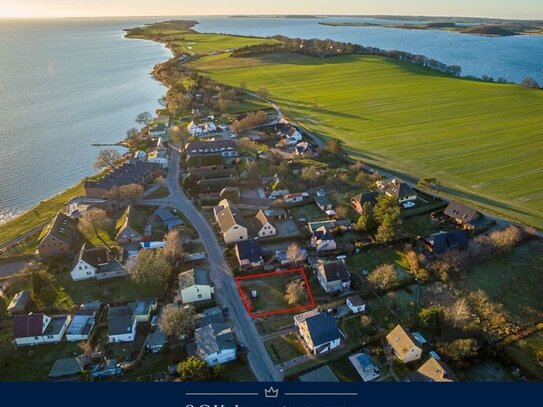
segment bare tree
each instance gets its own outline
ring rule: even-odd
[[[298,261],[300,260],[302,256],[302,252],[299,245],[297,243],[293,242],[288,246],[286,254],[288,260],[292,262],[293,264],[297,265]]]
[[[168,232],[165,236],[165,241],[164,254],[172,264],[177,264],[178,262],[183,260],[184,253],[184,249],[182,241],[181,236],[178,230],[175,229]]]
[[[523,237],[522,231],[517,227],[513,225],[501,230],[495,231],[490,233],[489,237],[490,243],[493,249],[499,253],[506,253],[510,251],[515,247],[521,242]]]
[[[521,82],[521,86],[522,86],[526,88],[537,89],[541,88],[540,87],[539,83],[534,79],[531,77],[525,77]]]
[[[191,335],[195,327],[195,311],[193,307],[189,306],[181,308],[173,304],[169,304],[164,307],[159,323],[159,327],[166,335],[178,338],[185,338]]]
[[[336,139],[330,139],[326,142],[325,151],[329,154],[334,156],[338,156],[338,157],[343,155],[343,149],[342,145],[340,141]]]
[[[136,123],[141,125],[144,126],[148,126],[152,120],[153,118],[152,114],[148,112],[144,112],[137,115],[135,121]]]
[[[309,167],[304,167],[301,172],[301,177],[304,181],[308,182],[309,186],[313,186],[319,179],[320,175],[316,167],[314,166],[307,166]]]
[[[105,210],[98,208],[91,208],[83,214],[81,221],[82,226],[86,229],[90,231],[101,241],[107,246],[109,247],[102,237],[100,233],[109,227],[109,219]]]
[[[127,263],[127,270],[129,275],[135,282],[143,284],[156,283],[165,283],[169,277],[171,272],[171,266],[161,249],[157,249],[155,250],[141,250],[138,254],[136,258]]]
[[[463,298],[459,298],[451,307],[447,308],[445,315],[446,318],[451,321],[452,325],[456,328],[462,327],[466,324],[470,317],[470,310],[467,301]]]
[[[302,304],[307,301],[308,295],[305,285],[304,281],[299,280],[297,281],[292,281],[287,285],[286,292],[284,296],[285,299],[289,305],[293,305]]]
[[[376,287],[383,289],[388,288],[395,284],[399,281],[397,273],[393,264],[382,264],[375,269],[369,274],[368,279],[369,282]]]
[[[120,153],[114,149],[105,149],[100,151],[94,164],[94,168],[98,170],[105,168],[107,168],[111,170],[115,167],[117,162],[121,157]]]

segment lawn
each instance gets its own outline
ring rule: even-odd
[[[306,354],[306,350],[294,332],[286,335],[274,338],[269,340],[264,343],[267,350],[274,363],[277,364],[282,363]]]
[[[543,303],[542,298],[543,274],[543,243],[539,241],[533,241],[517,248],[511,253],[496,257],[492,260],[474,266],[466,274],[461,286],[464,291],[482,290],[493,300],[504,304],[507,310],[523,324],[539,321],[543,320]]]
[[[83,184],[81,183],[67,190],[62,193],[43,201],[23,214],[12,220],[4,224],[0,225],[0,244],[5,243],[35,228],[46,225],[54,216],[57,212],[63,208],[64,204],[73,198],[79,196],[84,195]]]
[[[146,198],[143,199],[157,199],[169,197],[170,193],[167,187],[163,186],[161,186],[150,194],[144,197]]]
[[[362,269],[370,272],[380,265],[385,264],[395,264],[397,268],[408,269],[408,265],[403,251],[395,248],[390,248],[386,246],[376,246],[378,247],[373,247],[362,249],[360,253],[347,259],[347,264],[352,270],[357,272]]]
[[[80,353],[80,350],[77,344],[66,342],[55,344],[40,345],[32,347],[21,347],[17,350],[9,343],[12,336],[11,321],[9,324],[4,323],[0,329],[0,369],[2,381],[42,381],[46,380],[49,372],[55,361],[60,358],[68,358]]]
[[[251,312],[256,314],[272,312],[289,309],[297,307],[309,306],[311,302],[309,295],[297,304],[289,304],[284,297],[286,292],[287,285],[293,281],[303,281],[302,273],[292,272],[291,273],[273,274],[265,276],[239,280],[239,284],[244,293],[246,300],[250,302]],[[257,291],[257,297],[253,298],[251,294],[253,291]]]
[[[508,346],[504,351],[507,356],[512,359],[514,363],[520,367],[522,371],[527,371],[531,376],[536,378],[539,380],[543,380],[543,364],[539,363],[536,357],[536,352],[543,350],[543,332],[540,331],[514,344]]]
[[[272,54],[251,58],[235,58],[223,54],[198,59],[188,64],[194,69],[230,85],[246,82],[249,89],[255,90],[264,85],[270,92],[270,98],[282,106],[286,114],[319,135],[341,139],[350,154],[372,165],[393,171],[401,176],[436,176],[442,184],[442,191],[535,226],[543,227],[543,192],[540,180],[543,169],[540,165],[543,149],[540,130],[543,126],[543,92],[526,89],[516,85],[490,83],[474,80],[455,78],[414,65],[378,56],[344,56],[329,58],[318,58],[287,54]]]
[[[177,40],[174,44],[175,48],[179,53],[192,55],[207,54],[217,52],[222,52],[246,46],[264,43],[274,43],[278,41],[271,39],[266,39],[237,36],[217,34],[202,34],[195,33],[191,34],[185,34],[182,40]]]

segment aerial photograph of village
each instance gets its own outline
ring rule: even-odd
[[[484,0],[441,2],[383,0],[380,5],[366,2],[280,1],[267,5],[238,0],[229,2],[157,0],[145,6],[127,1],[2,0],[0,6],[0,325],[0,381],[216,382],[543,382],[543,3],[521,0],[507,7]]]

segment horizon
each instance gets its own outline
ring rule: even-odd
[[[0,19],[90,18],[172,17],[215,16],[290,16],[294,15],[317,16],[343,16],[347,17],[366,16],[397,16],[479,18],[520,20],[543,20],[543,4],[538,0],[517,0],[514,5],[508,0],[458,0],[453,3],[447,0],[412,0],[407,3],[402,0],[382,0],[378,5],[367,1],[351,0],[343,0],[337,4],[332,4],[325,0],[313,0],[309,2],[302,0],[277,0],[272,4],[261,4],[249,3],[245,0],[232,0],[227,4],[220,0],[188,0],[181,2],[174,0],[156,0],[151,4],[143,0],[97,0],[90,2],[83,0],[2,0],[0,11]]]

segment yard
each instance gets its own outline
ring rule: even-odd
[[[269,354],[275,364],[279,364],[306,354],[306,350],[298,337],[295,333],[289,333],[289,334],[277,337],[269,340],[264,343]]]
[[[408,269],[408,265],[403,251],[395,247],[383,246],[374,246],[376,247],[363,248],[360,253],[347,259],[347,264],[353,272],[358,272],[364,270],[370,272],[380,265],[385,264],[393,264],[402,269]]]
[[[255,277],[237,279],[239,286],[243,293],[244,300],[249,308],[251,313],[256,314],[280,312],[289,310],[294,311],[294,308],[298,308],[309,307],[312,303],[309,293],[298,303],[294,304],[289,304],[285,298],[286,289],[289,283],[295,281],[304,281],[301,272],[281,272],[277,273],[271,273],[267,275],[259,275]],[[253,292],[258,295],[254,299]]]
[[[543,331],[540,331],[507,347],[504,350],[505,355],[524,371],[530,374],[530,376],[540,381],[543,380],[543,361],[538,361],[537,356],[537,352],[543,352]]]

